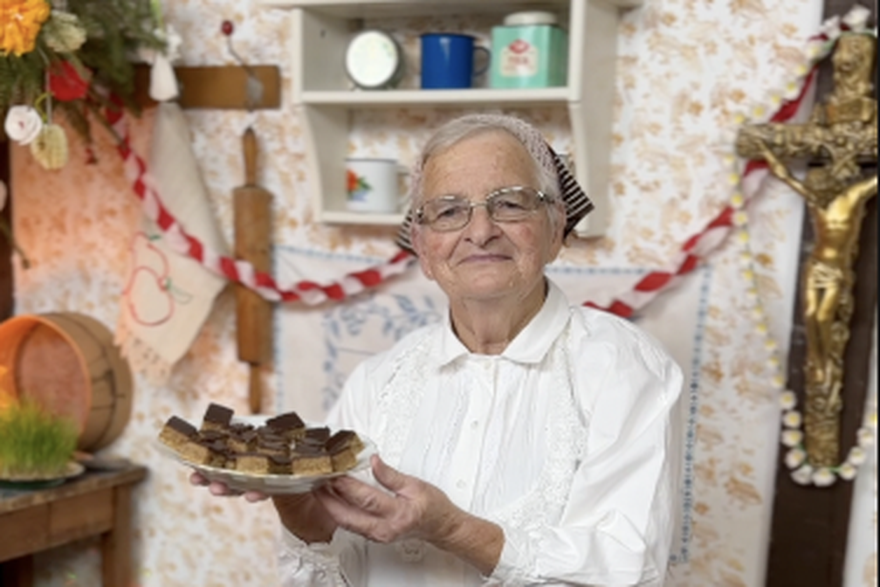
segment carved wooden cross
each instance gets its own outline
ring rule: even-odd
[[[872,80],[876,50],[876,36],[865,34],[843,33],[832,56],[834,88],[825,103],[817,105],[809,121],[804,124],[767,124],[746,126],[737,137],[737,152],[741,157],[766,160],[772,173],[791,187],[805,199],[812,223],[815,241],[803,271],[804,320],[807,343],[805,370],[804,442],[809,462],[813,467],[835,467],[839,462],[840,414],[843,404],[844,353],[849,336],[853,304],[852,290],[855,279],[853,268],[866,202],[877,193],[877,176],[863,177],[861,165],[877,162],[877,102],[872,96]],[[811,167],[803,181],[796,179],[782,161],[806,158],[819,165]]]

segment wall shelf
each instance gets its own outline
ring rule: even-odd
[[[321,221],[330,224],[378,225],[398,225],[402,223],[404,219],[404,214],[386,214],[362,212],[328,210],[324,209],[321,215]]]
[[[448,107],[487,106],[501,107],[505,106],[566,105],[569,100],[569,91],[565,88],[547,88],[524,90],[483,89],[441,90],[396,90],[374,91],[304,91],[301,95],[301,104],[355,107],[377,107],[425,106]]]
[[[262,7],[291,9],[292,101],[305,126],[306,157],[311,173],[315,214],[319,222],[361,224],[399,224],[399,214],[364,214],[346,210],[345,169],[352,115],[360,111],[401,108],[426,109],[468,108],[473,109],[552,107],[566,109],[571,132],[574,168],[577,178],[596,205],[596,210],[575,229],[581,237],[603,235],[608,222],[608,198],[618,22],[621,9],[641,5],[641,0],[343,0],[256,0]],[[364,20],[414,16],[477,15],[501,16],[522,9],[542,9],[556,12],[569,31],[567,86],[541,89],[391,90],[353,90],[343,68],[345,48],[354,34],[364,28]]]

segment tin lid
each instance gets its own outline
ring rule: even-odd
[[[402,63],[402,56],[398,43],[388,34],[378,30],[366,30],[356,35],[348,45],[345,56],[345,67],[348,75],[357,86],[364,88],[380,88],[392,83],[399,74]]]
[[[555,14],[547,11],[525,11],[508,14],[503,21],[505,26],[540,25],[553,25],[557,24],[557,18]]]

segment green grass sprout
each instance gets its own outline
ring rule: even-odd
[[[8,478],[23,477],[49,477],[61,475],[72,456],[78,442],[78,428],[72,420],[53,415],[35,402],[30,400],[25,400],[19,403],[13,403],[0,412],[0,476]]]

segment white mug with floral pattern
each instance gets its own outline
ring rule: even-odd
[[[402,208],[402,194],[401,176],[408,173],[408,169],[392,159],[372,158],[347,158],[346,163],[347,208],[352,211],[390,214],[399,213]]]

